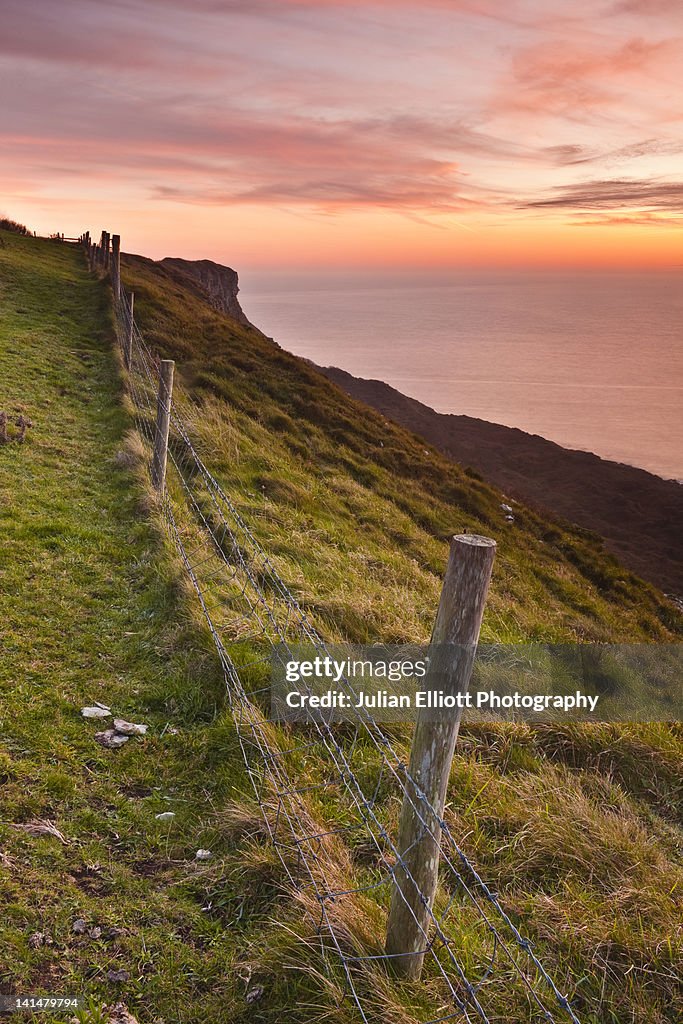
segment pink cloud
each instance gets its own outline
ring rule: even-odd
[[[349,7],[365,9],[372,8],[406,8],[414,10],[419,6],[455,12],[460,12],[506,20],[506,14],[497,0],[420,0],[419,5],[413,0],[196,0],[192,8],[212,14],[233,14],[237,13],[277,15],[278,10],[342,10]],[[169,0],[144,0],[147,4],[169,6]],[[518,5],[517,0],[511,0],[506,6],[510,15]],[[170,4],[179,7],[185,7],[184,0],[170,0]]]
[[[69,156],[79,155],[77,172],[87,179],[94,175],[127,180],[135,172],[154,197],[201,204],[245,203],[307,205],[328,211],[372,205],[409,209],[447,210],[483,202],[483,191],[461,174],[456,160],[436,157],[433,149],[446,141],[446,126],[417,119],[391,119],[366,122],[345,121],[321,123],[293,117],[288,121],[254,120],[235,110],[199,124],[194,119],[170,111],[145,126],[145,148],[140,149],[141,124],[128,138],[121,130],[126,118],[118,117],[109,138],[41,137],[8,134],[1,138],[6,154],[38,162],[43,169],[60,165],[66,171]],[[482,148],[488,141],[463,131],[464,144]],[[451,145],[457,144],[458,131],[454,126],[450,137]]]
[[[683,11],[679,0],[619,0],[611,9],[615,14],[628,13],[644,17],[663,16],[681,16]]]
[[[634,37],[609,50],[602,50],[573,45],[566,40],[545,41],[519,51],[514,58],[511,70],[511,79],[497,100],[499,108],[567,115],[570,119],[577,119],[591,109],[622,102],[624,97],[618,86],[619,80],[628,80],[648,71],[678,48],[678,41],[669,40],[649,41]]]
[[[644,94],[654,106],[669,95],[657,82],[661,70],[674,67],[680,44],[655,19],[633,22],[665,7],[635,0],[603,6],[589,26],[584,19],[590,0],[539,4],[533,0],[424,0],[199,0],[191,6],[181,0],[61,0],[4,0],[0,42],[0,87],[5,101],[0,116],[0,138],[13,181],[26,181],[26,190],[74,193],[74,180],[141,200],[150,195],[165,202],[300,207],[330,212],[377,207],[419,214],[467,209],[517,209],[532,180],[536,211],[580,208],[581,193],[548,191],[559,181],[569,191],[586,163],[596,178],[607,180],[615,163],[664,160],[678,151],[664,127],[664,114],[649,108],[641,129],[633,112]],[[669,97],[666,118],[678,116]]]

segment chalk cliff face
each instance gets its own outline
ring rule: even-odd
[[[160,261],[161,265],[192,279],[206,294],[213,308],[229,315],[242,324],[250,326],[237,298],[238,290],[238,276],[235,270],[208,260],[191,261],[180,258],[165,258]]]

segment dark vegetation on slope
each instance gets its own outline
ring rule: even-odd
[[[26,226],[6,216],[0,216],[0,230],[8,231],[14,234],[25,235],[30,235],[31,233]]]
[[[464,466],[473,468],[506,494],[537,509],[541,514],[558,516],[602,536],[608,549],[625,565],[666,592],[683,598],[683,485],[630,466],[605,460],[588,452],[569,450],[534,434],[463,415],[441,414],[380,381],[360,379],[336,367],[318,368],[348,394],[425,439]]]

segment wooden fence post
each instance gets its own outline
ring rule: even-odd
[[[133,336],[134,332],[134,294],[132,291],[130,295],[129,315],[129,319],[126,326],[126,334],[124,340],[124,350],[123,354],[124,360],[124,365],[127,370],[130,370],[132,362]]]
[[[397,848],[401,857],[394,870],[394,884],[388,922],[386,949],[391,968],[398,974],[413,979],[419,978],[429,940],[431,915],[438,879],[442,819],[450,771],[463,710],[441,711],[437,720],[434,711],[420,711],[413,735],[410,762],[400,819]],[[429,672],[422,685],[426,689],[437,686],[447,694],[465,693],[469,685],[496,549],[494,540],[476,535],[459,535],[452,538],[449,559],[431,641],[435,646]]]
[[[153,485],[157,491],[162,492],[165,484],[170,417],[174,370],[175,364],[173,360],[160,360],[160,375],[157,408],[156,428],[151,476]]]
[[[116,303],[120,300],[120,235],[114,233],[111,237],[112,252],[111,253],[112,285]]]
[[[103,235],[103,267],[105,270],[109,268],[110,262],[110,233],[104,230]]]

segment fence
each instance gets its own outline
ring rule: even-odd
[[[579,1023],[575,1010],[457,841],[444,812],[445,784],[457,730],[457,721],[438,738],[439,762],[425,772],[419,769],[420,724],[416,730],[411,763],[407,766],[390,731],[379,727],[369,712],[359,708],[351,726],[331,727],[312,714],[304,726],[273,726],[264,711],[272,657],[286,662],[292,643],[312,643],[324,658],[328,648],[265,551],[198,451],[194,437],[201,410],[178,388],[173,396],[170,370],[147,345],[134,316],[133,297],[121,288],[118,237],[104,234],[96,247],[86,233],[81,239],[92,266],[111,269],[117,329],[136,426],[146,448],[165,523],[201,605],[225,674],[227,693],[244,762],[267,833],[329,970],[366,1024],[378,1018],[376,1000],[388,970],[416,978],[425,962],[425,986],[438,1010],[419,1018],[425,1024],[447,1021],[538,1020]],[[454,544],[435,629],[436,638],[476,643],[493,555],[493,544],[461,539]],[[473,610],[462,634],[449,633],[450,605],[465,595]],[[403,801],[399,834],[395,839],[386,813],[390,794]],[[390,906],[387,946],[378,939],[377,922]],[[161,470],[160,449],[168,452],[168,474]],[[307,785],[299,783],[300,763],[306,763]],[[461,685],[472,664],[458,666]],[[439,889],[435,894],[438,857],[440,853]]]

